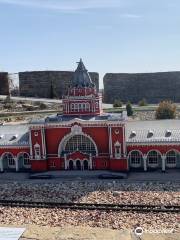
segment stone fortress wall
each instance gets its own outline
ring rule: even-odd
[[[9,94],[9,86],[8,77],[8,73],[6,72],[0,72],[0,95],[5,95]]]
[[[174,72],[168,72],[146,73],[138,73],[134,74],[120,73],[108,73],[105,75],[103,80],[104,84],[104,103],[113,103],[115,99],[119,99],[123,102],[129,101],[132,103],[137,103],[144,98],[146,99],[148,103],[158,103],[162,100],[166,100],[167,99],[180,103],[180,71]]]
[[[61,98],[65,94],[69,84],[73,76],[73,71],[28,71],[26,72],[20,72],[19,75],[19,83],[20,95],[23,96],[30,97],[51,98],[53,93],[54,97]],[[95,72],[91,72],[89,73],[90,75],[92,80],[96,85],[98,92],[99,90],[99,74]]]

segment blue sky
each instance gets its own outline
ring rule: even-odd
[[[29,70],[74,70],[77,62],[81,56],[89,71],[96,71],[100,73],[102,88],[102,77],[107,72],[142,72],[163,71],[180,70],[180,0],[0,0],[0,70],[14,72]]]

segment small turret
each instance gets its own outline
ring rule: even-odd
[[[67,95],[63,97],[63,113],[64,115],[75,116],[80,116],[84,115],[88,116],[88,115],[92,116],[99,115],[102,111],[102,97],[97,92],[95,85],[92,81],[90,76],[82,61],[82,59],[79,60],[77,69],[75,70],[73,78],[68,90],[68,94]]]
[[[78,66],[76,70],[75,71],[72,81],[72,86],[70,87],[81,88],[88,87],[92,88],[93,87],[94,89],[95,85],[92,81],[87,69],[86,69],[82,60],[81,58],[79,62],[78,61]]]

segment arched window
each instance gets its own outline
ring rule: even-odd
[[[74,105],[75,112],[78,111],[78,104],[76,102]]]
[[[90,109],[90,104],[88,103],[86,103],[86,111],[89,111]]]
[[[73,136],[67,141],[64,149],[65,153],[71,153],[77,151],[88,153],[92,153],[90,154],[95,155],[96,153],[96,149],[93,142],[87,137],[83,135],[75,135]]]
[[[156,167],[158,167],[159,163],[159,159],[161,159],[161,155],[156,151],[150,151],[148,154],[147,158],[148,160],[148,165],[153,168]]]
[[[15,165],[15,161],[13,155],[10,153],[8,153],[5,157],[6,161],[7,160],[9,168],[10,167],[14,167]]]
[[[166,166],[170,168],[176,167],[177,157],[177,153],[173,150],[169,151],[166,155]]]
[[[30,159],[28,154],[26,153],[24,153],[23,156],[23,165],[25,166],[29,166],[30,164]]]
[[[87,104],[83,103],[83,111],[87,110],[86,109],[86,105]]]
[[[142,153],[141,153],[138,151],[135,150],[131,152],[129,156],[130,166],[134,168],[142,167],[141,166],[143,157],[142,159]]]
[[[72,103],[71,106],[71,110],[73,113],[75,108],[74,107],[74,103]]]

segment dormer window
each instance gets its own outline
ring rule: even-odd
[[[40,145],[36,143],[34,146],[35,159],[40,159],[41,155],[40,149]]]
[[[130,138],[132,138],[136,137],[136,131],[131,131],[130,136]]]
[[[13,135],[10,139],[9,141],[13,141],[17,139],[18,135]]]
[[[4,135],[0,135],[0,140],[4,138]]]
[[[170,130],[166,130],[165,137],[171,137],[172,133],[172,131]]]
[[[154,133],[152,130],[149,130],[147,136],[147,138],[149,138],[153,137]]]

